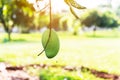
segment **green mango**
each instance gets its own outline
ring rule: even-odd
[[[56,32],[55,33],[55,29],[54,31],[52,28],[50,33],[50,29],[48,29],[43,33],[42,38],[42,43],[45,53],[48,58],[52,58],[56,56],[59,50],[60,44],[59,39]]]

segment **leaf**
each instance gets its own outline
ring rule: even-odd
[[[69,0],[64,0],[65,3],[70,6],[70,4]]]
[[[79,4],[74,0],[69,0],[69,3],[74,7],[78,9],[85,9],[87,8]]]
[[[70,8],[71,13],[78,19],[79,19],[79,18],[75,12],[72,7],[79,9],[86,9],[86,7],[82,6],[75,1],[76,0],[64,0],[64,1]]]
[[[57,35],[56,33],[52,28],[50,33],[50,29],[48,29],[43,33],[42,40],[42,44],[44,48],[45,53],[48,58],[52,58],[56,56],[59,50],[60,45],[58,36]]]
[[[74,8],[81,9],[85,9],[87,8],[79,4],[74,0],[65,0],[63,1],[71,7],[72,5]]]
[[[79,18],[72,8],[71,6],[70,9],[70,10],[72,14],[77,18],[75,19],[79,19]]]

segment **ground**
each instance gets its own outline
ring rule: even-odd
[[[40,79],[36,76],[31,76],[22,68],[24,67],[14,67],[16,66],[12,67],[14,66],[9,66],[4,63],[0,63],[0,80],[38,80]]]
[[[25,66],[21,66],[17,67],[18,66],[12,66],[8,65],[5,63],[0,63],[0,80],[39,80],[39,77],[37,76],[31,76],[31,75],[27,73],[26,68],[27,67],[31,67],[29,66],[37,68],[44,68],[49,66],[47,65],[43,64],[45,65],[34,64]],[[80,68],[82,72],[86,71],[90,71],[91,73],[97,77],[99,77],[105,79],[116,80],[120,80],[120,76],[114,74],[110,74],[105,72],[98,71],[93,69],[87,68],[82,66],[81,68],[80,66]],[[55,67],[53,68],[60,67],[65,70],[69,71],[73,71],[79,69],[77,67],[67,66],[60,66],[56,65],[52,65],[48,67]]]
[[[64,33],[65,34],[60,33],[60,50],[58,54],[55,58],[51,59],[46,58],[45,54],[43,53],[42,55],[38,56],[37,56],[39,52],[43,49],[41,45],[41,35],[37,34],[13,34],[12,37],[14,40],[11,42],[4,42],[4,40],[1,40],[0,43],[0,62],[6,62],[4,63],[0,63],[0,78],[1,76],[2,80],[6,80],[6,78],[10,78],[7,80],[32,80],[39,79],[38,74],[36,77],[36,72],[34,72],[33,67],[35,67],[34,69],[38,68],[39,71],[41,67],[44,69],[46,69],[43,67],[53,67],[56,75],[56,71],[57,72],[59,72],[57,74],[63,74],[59,71],[62,71],[67,70],[67,73],[73,73],[67,76],[71,76],[75,73],[74,77],[76,77],[77,73],[77,68],[78,70],[79,66],[82,72],[88,71],[86,75],[85,76],[83,75],[84,78],[82,79],[88,80],[120,80],[119,78],[120,72],[119,70],[120,66],[119,59],[120,61],[120,48],[119,50],[120,44],[120,35],[116,34],[118,35],[113,34],[113,32],[100,36],[100,35],[104,33],[102,31],[102,33],[96,33],[96,37],[91,36],[86,33],[87,37],[83,35],[74,36],[70,34]],[[27,70],[30,69],[31,69],[35,75],[31,75],[31,73]],[[91,74],[88,73],[90,72],[93,74],[91,78]],[[4,36],[1,33],[0,37]],[[54,70],[50,68],[49,70],[51,71]],[[53,74],[49,76],[52,76],[53,78],[54,72]],[[43,76],[45,77],[48,75],[46,74]],[[31,68],[28,68],[26,67],[31,66]],[[110,37],[106,37],[107,34]],[[57,80],[62,80],[60,79],[54,79]],[[100,77],[102,78],[98,79],[98,77]],[[9,65],[7,64],[5,63],[9,63]],[[46,80],[50,80],[49,78]],[[40,73],[41,71],[37,72]],[[98,34],[99,34],[100,34],[99,37]],[[59,69],[57,68],[58,66],[59,68]],[[113,74],[118,74],[116,75]]]

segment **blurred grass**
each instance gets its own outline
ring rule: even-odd
[[[39,56],[37,56],[42,49],[43,49],[41,43],[41,34],[36,33],[34,34],[12,34],[12,37],[13,41],[11,42],[3,43],[3,39],[7,37],[7,35],[5,34],[1,34],[0,32],[0,61],[4,61],[12,64],[13,65],[18,65],[37,64],[44,64],[44,63],[49,65],[53,64],[58,65],[62,65],[79,66],[83,66],[96,69],[100,71],[103,71],[111,73],[120,74],[119,68],[120,68],[120,46],[120,32],[114,31],[107,31],[109,32],[101,31],[103,32],[98,31],[97,33],[96,31],[96,36],[92,37],[91,36],[93,35],[92,32],[82,34],[75,36],[74,37],[71,33],[65,32],[59,32],[60,44],[60,50],[58,54],[55,58],[51,59],[46,58],[45,54],[44,53]],[[91,80],[96,80],[94,79],[93,79]]]
[[[37,42],[35,41],[40,41],[41,37],[41,34],[39,33],[35,33],[27,34],[13,33],[11,35],[12,41],[10,42],[35,42],[33,41]],[[5,33],[0,33],[0,43],[6,43],[8,39],[7,38],[7,34]]]
[[[97,78],[93,75],[88,72],[85,72],[83,73],[79,71],[76,72],[76,71],[71,72],[69,71],[62,70],[58,68],[57,69],[57,70],[53,68],[49,68],[51,69],[41,70],[41,73],[39,74],[40,76],[40,80],[104,80],[106,79]]]
[[[102,38],[120,38],[120,31],[115,29],[111,30],[112,29],[109,30],[105,30],[93,32],[94,31],[85,32],[85,36],[89,37]]]

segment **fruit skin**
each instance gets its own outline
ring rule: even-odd
[[[49,58],[52,58],[56,56],[59,50],[60,44],[59,39],[55,31],[56,30],[51,29],[51,31],[50,33],[50,29],[48,29],[43,33],[42,40],[42,44],[44,48],[46,56]],[[49,39],[49,40],[48,41],[48,39]],[[47,44],[47,42],[48,42],[48,43]]]

